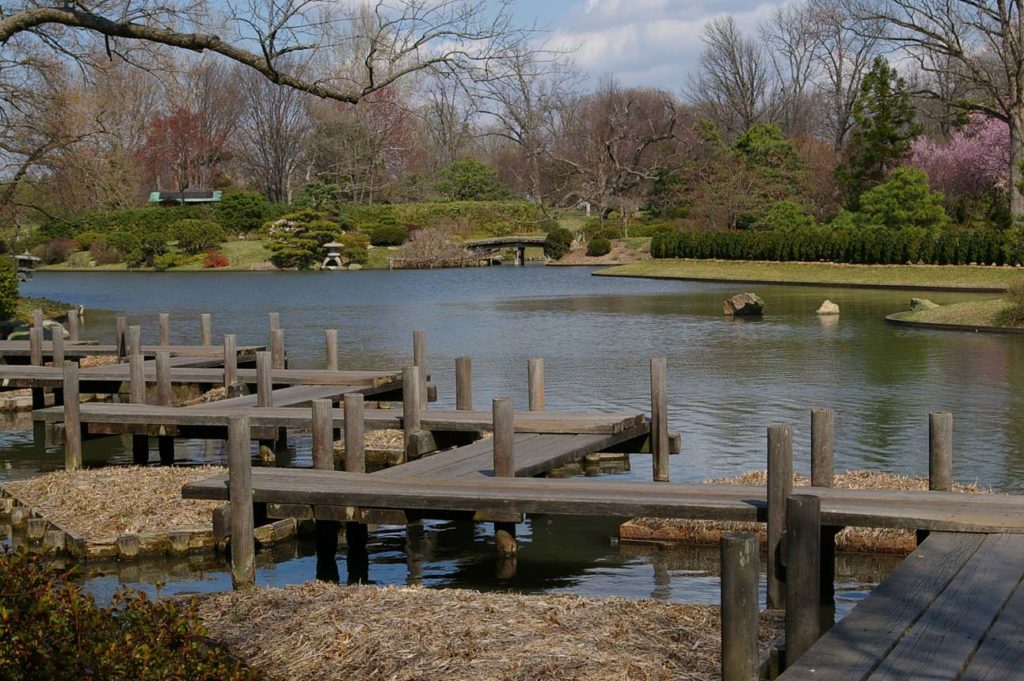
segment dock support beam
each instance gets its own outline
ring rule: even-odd
[[[325,370],[334,371],[338,370],[338,331],[335,329],[327,329],[325,332]]]
[[[455,363],[456,383],[456,410],[472,410],[473,401],[472,394],[472,361],[471,357],[466,356],[456,357]]]
[[[273,329],[271,332],[271,347],[272,369],[285,369],[286,365],[284,339],[284,331],[281,329]]]
[[[514,406],[511,398],[497,398],[492,401],[493,442],[493,472],[495,477],[515,478],[514,435]],[[514,522],[494,522],[495,538],[499,560],[513,560],[517,555],[516,530]],[[506,569],[501,573],[508,574]]]
[[[271,372],[272,370],[272,364],[271,353],[267,351],[258,351],[256,355],[257,387],[257,406],[261,408],[273,407],[273,399],[272,392],[273,388]],[[260,440],[261,454],[262,459],[264,446],[272,452],[276,445],[276,440]]]
[[[232,587],[238,588],[255,585],[255,575],[254,515],[251,476],[251,462],[250,425],[248,417],[232,417],[228,418],[228,447],[231,550]]]
[[[759,653],[758,643],[759,615],[758,593],[759,553],[757,535],[744,533],[722,537],[720,544],[721,564],[721,663],[722,681],[752,681],[758,679]]]
[[[670,452],[667,419],[667,359],[662,357],[650,359],[651,393],[651,438],[653,458],[653,480],[659,482],[668,482],[670,478],[669,473],[669,456]]]
[[[64,435],[65,459],[65,469],[69,471],[79,470],[82,466],[82,437],[80,419],[79,377],[79,365],[73,362],[63,362],[64,417],[65,431]]]
[[[811,486],[830,488],[834,486],[834,458],[835,442],[834,412],[830,409],[812,409],[811,420]],[[835,623],[835,570],[836,536],[843,528],[823,525],[821,532],[820,547],[820,564],[821,634],[825,633]]]
[[[948,412],[934,412],[929,415],[929,490],[936,491],[952,491],[953,487],[952,460],[953,456],[953,415]]]
[[[128,330],[128,354],[130,358],[136,355],[141,355],[142,351],[141,336],[141,326],[137,325],[131,325]]]
[[[312,407],[312,455],[314,468],[318,470],[334,470],[332,414],[333,404],[329,399],[313,400]],[[341,580],[336,558],[340,525],[337,521],[315,520],[316,566],[316,580],[336,583]]]
[[[786,589],[786,614],[785,618],[786,640],[785,665],[789,666],[808,650],[820,636],[819,556],[821,531],[820,518],[820,498],[814,495],[798,495],[789,496],[786,503],[786,568],[787,572]]]
[[[144,369],[144,357],[140,354],[132,354],[129,359],[129,401],[133,404],[145,404],[146,388]],[[132,434],[133,462],[137,465],[146,465],[149,460],[149,437],[144,434]]]
[[[419,456],[417,440],[417,434],[420,430],[421,393],[420,370],[418,366],[403,367],[403,430],[405,442],[405,460],[408,461]]]
[[[544,411],[545,406],[544,383],[544,362],[543,358],[530,358],[528,361],[528,385],[529,411]]]
[[[365,473],[364,403],[364,395],[357,393],[350,393],[343,397],[344,410],[345,452],[344,465],[347,473]],[[347,522],[344,527],[347,547],[348,583],[359,583],[368,581],[368,527],[365,523]]]
[[[165,351],[158,351],[156,357],[157,402],[162,406],[173,406],[173,393],[171,377],[170,352]],[[161,435],[157,439],[159,456],[161,465],[168,466],[174,464],[174,438],[166,435]]]
[[[786,576],[782,551],[782,538],[786,524],[786,499],[792,494],[793,474],[793,462],[792,458],[793,436],[792,426],[775,424],[768,428],[767,521],[767,595],[766,608],[771,609],[786,608]]]

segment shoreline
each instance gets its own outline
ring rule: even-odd
[[[827,263],[703,260],[656,260],[626,265],[609,267],[595,272],[594,276],[646,279],[769,285],[919,291],[942,291],[972,293],[1004,293],[1013,277],[1024,279],[1024,269],[1012,267],[907,265],[858,265]],[[958,275],[968,279],[979,279],[978,284],[956,279]]]
[[[1006,327],[983,325],[957,324],[900,319],[898,315],[907,314],[904,312],[891,314],[885,317],[885,322],[892,325],[910,328],[917,328],[937,330],[995,334],[1024,334],[1024,327]]]

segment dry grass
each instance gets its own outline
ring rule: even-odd
[[[80,368],[91,368],[111,366],[120,363],[117,357],[113,355],[91,355],[89,356],[83,356],[80,360]]]
[[[365,432],[364,439],[365,447],[368,449],[389,450],[402,451],[404,447],[404,434],[402,430],[392,429],[382,429],[378,430],[370,430]],[[343,455],[345,451],[345,444],[343,439],[334,442],[334,451],[336,455]]]
[[[330,679],[409,681],[414,679],[477,680],[586,679],[596,681],[619,679],[719,679],[719,634],[718,608],[647,600],[593,599],[569,595],[523,595],[398,587],[346,586],[313,583],[281,589],[251,589],[213,595],[203,600],[198,613],[213,639],[272,679],[295,681]],[[778,633],[777,628],[765,620],[761,634],[764,648]]]
[[[193,406],[206,403],[224,400],[228,398],[228,391],[226,387],[222,386],[211,389],[204,393],[192,399],[186,401],[180,406]]]
[[[5,483],[3,487],[20,500],[38,509],[45,518],[81,535],[89,542],[108,542],[126,534],[192,529],[212,529],[211,512],[220,502],[181,499],[181,489],[184,484],[227,473],[223,467],[110,467],[71,472],[59,471],[24,480]]]
[[[762,523],[654,518],[632,519],[620,527],[620,538],[624,540],[643,541],[664,541],[697,544],[717,544],[723,535],[738,532],[755,532],[766,542],[765,527]],[[904,554],[912,552],[917,547],[914,531],[877,528],[849,527],[836,536],[837,548],[842,551]],[[834,476],[834,487],[850,489],[925,491],[929,488],[927,478],[859,470],[839,473]],[[706,481],[710,484],[743,485],[764,487],[767,483],[767,470],[747,472],[739,476],[718,478]],[[962,493],[981,494],[991,493],[990,489],[979,488],[976,484],[966,485],[955,483],[954,490]],[[801,475],[794,475],[794,486],[808,486],[811,480]]]

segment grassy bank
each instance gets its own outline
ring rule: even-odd
[[[816,263],[703,260],[651,260],[606,269],[596,273],[602,276],[612,276],[671,279],[868,287],[981,290],[1003,291],[1015,281],[1024,280],[1024,269],[1005,267],[905,265],[857,265]]]
[[[1010,313],[1012,305],[1009,301],[1002,299],[971,301],[940,306],[936,308],[902,312],[891,315],[890,318],[896,321],[926,324],[953,325],[969,328],[1014,328],[1024,330],[1024,322],[1014,321]]]

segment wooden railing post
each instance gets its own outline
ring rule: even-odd
[[[514,443],[514,410],[512,398],[497,398],[492,400],[493,452],[493,472],[495,477],[513,478],[516,474]],[[509,560],[517,555],[516,530],[514,522],[494,522],[496,548],[500,559]]]
[[[43,329],[43,314],[41,309],[35,308],[32,313],[32,327]]]
[[[268,315],[268,325],[270,331],[281,328],[280,325],[280,316],[279,312],[269,312]]]
[[[51,329],[51,358],[52,356],[51,367],[62,367],[65,360],[65,347],[64,330],[61,325],[55,324]],[[64,400],[64,393],[62,388],[54,388],[53,393],[55,406],[62,405]]]
[[[43,366],[43,326],[32,326],[29,331],[30,363],[33,366]],[[32,410],[45,408],[45,388],[31,388]]]
[[[80,331],[79,326],[80,321],[78,311],[73,309],[68,311],[67,316],[67,320],[69,337],[68,338],[69,342],[75,343],[79,341],[79,335]]]
[[[786,503],[786,614],[785,618],[786,642],[785,665],[789,666],[808,650],[820,636],[820,583],[819,564],[821,528],[820,519],[820,497],[813,495],[796,494],[789,497]]]
[[[200,344],[203,346],[208,346],[212,345],[212,319],[210,313],[202,313],[200,316]]]
[[[653,480],[660,482],[669,482],[669,435],[667,421],[667,359],[662,357],[650,359],[651,397],[651,449],[653,456]]]
[[[248,417],[240,416],[233,416],[228,418],[228,444],[231,566],[233,588],[238,588],[255,585],[255,576],[254,512],[253,505],[251,463],[251,431]]]
[[[146,404],[146,383],[144,369],[144,357],[140,354],[132,354],[129,358],[129,400],[131,404]],[[136,465],[146,465],[149,460],[149,438],[147,434],[137,433],[132,435],[133,451],[133,460]]]
[[[128,330],[128,353],[129,357],[142,354],[141,339],[141,326],[137,325],[131,325]]]
[[[952,471],[953,455],[953,415],[948,412],[934,412],[929,415],[929,489],[933,491],[953,491],[953,475]]]
[[[170,346],[170,319],[168,313],[159,313],[158,318],[158,345],[165,346]]]
[[[793,476],[793,461],[792,457],[793,433],[791,425],[776,425],[768,427],[767,520],[767,608],[772,609],[784,608],[786,604],[786,594],[785,590],[786,576],[782,551],[782,538],[786,525],[786,499],[792,494]]]
[[[171,375],[170,352],[161,350],[157,352],[156,359],[157,403],[162,406],[173,406],[173,392]],[[162,465],[172,465],[174,461],[174,437],[160,434],[157,438],[159,456]]]
[[[79,365],[73,362],[63,362],[64,420],[65,429],[64,436],[65,460],[65,467],[67,471],[79,470],[82,466],[82,437],[80,419]]]
[[[271,331],[271,345],[272,369],[286,369],[286,361],[284,339],[284,331],[281,329],[275,329]]]
[[[427,379],[428,374],[426,352],[426,333],[422,330],[414,330],[413,335],[413,365],[419,368],[419,373],[421,409],[426,409],[428,396]]]
[[[314,468],[320,470],[334,470],[333,441],[333,405],[330,399],[319,399],[312,402],[312,455]]]
[[[272,377],[272,364],[271,353],[266,351],[258,351],[256,355],[257,383],[257,407],[269,407],[273,406],[273,399],[272,392],[273,388]]]
[[[325,354],[326,352],[325,366],[326,370],[334,371],[338,370],[338,331],[335,329],[327,329],[325,332]]]
[[[121,316],[117,316],[115,322],[115,331],[116,337],[115,341],[116,349],[116,355],[118,359],[122,359],[127,356],[127,317]]]
[[[720,544],[721,566],[721,663],[722,681],[754,681],[758,679],[759,663],[758,633],[759,629],[758,577],[760,561],[757,535],[752,534],[736,534],[722,537]]]
[[[544,411],[545,404],[544,385],[544,362],[543,358],[530,358],[528,361],[528,385],[529,411]]]
[[[421,398],[420,367],[416,366],[403,367],[403,430],[405,442],[405,451],[406,461],[410,460],[419,454],[418,450],[414,452],[411,451],[415,441],[415,435],[420,429],[420,412]]]
[[[364,396],[360,393],[349,393],[344,396],[343,401],[344,406],[345,438],[345,471],[353,473],[365,473]]]
[[[821,408],[811,410],[811,486],[832,488],[834,484],[834,445],[835,437],[834,412],[830,409]],[[821,634],[826,631],[834,624],[835,610],[835,568],[836,536],[843,528],[823,525],[821,532],[819,565],[820,571],[821,625]]]
[[[472,361],[471,357],[466,356],[456,357],[455,363],[456,381],[456,410],[472,410],[473,401],[472,392]]]
[[[238,382],[237,355],[237,349],[236,336],[233,334],[225,334],[223,339],[224,351],[224,385],[226,389],[226,397],[230,398],[234,396],[233,392]]]

